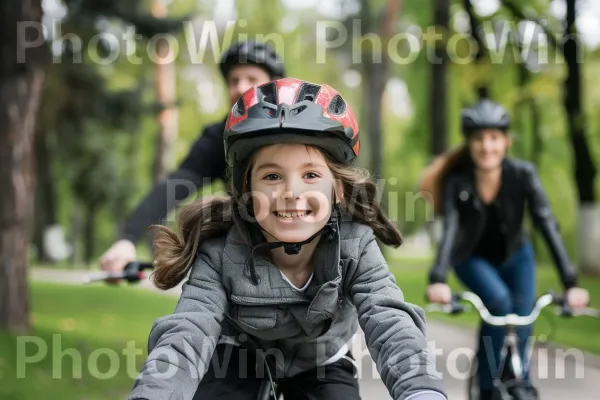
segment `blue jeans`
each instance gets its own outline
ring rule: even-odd
[[[458,277],[468,289],[479,296],[492,315],[503,316],[509,313],[515,313],[519,315],[529,315],[533,308],[535,292],[535,267],[533,250],[530,243],[526,243],[516,251],[501,265],[493,265],[481,257],[472,257],[455,267],[455,271]],[[491,389],[499,366],[499,359],[505,335],[504,327],[494,327],[482,322],[480,327],[477,357],[479,367],[478,374],[481,389]],[[532,331],[532,326],[516,328],[519,341],[519,352],[524,365],[525,378],[528,379],[528,359],[526,355],[527,342]]]

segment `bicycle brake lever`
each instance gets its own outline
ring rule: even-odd
[[[430,303],[432,304],[427,304],[424,308],[426,312],[444,312],[444,313],[448,312],[449,304],[442,304]]]
[[[452,306],[450,313],[450,314],[455,315],[460,314],[466,311],[467,310],[467,306],[463,304],[458,303],[454,303],[450,305]]]
[[[597,309],[586,307],[582,312],[583,315],[585,315],[593,317],[600,318],[600,310],[598,309]]]
[[[88,284],[101,281],[104,281],[108,279],[124,279],[124,274],[120,272],[115,273],[103,272],[98,274],[86,276],[82,281],[83,284]]]
[[[574,316],[579,316],[583,315],[593,317],[600,318],[600,310],[592,308],[587,307],[580,310],[570,309],[570,311],[564,312],[562,308],[559,311],[561,316],[573,317]]]
[[[463,293],[461,292],[457,292],[452,294],[452,302],[455,303],[456,303],[460,302],[463,298]]]
[[[566,317],[572,317],[576,315],[572,309],[571,309],[568,305],[565,304],[558,306],[555,311],[555,314],[559,316]]]

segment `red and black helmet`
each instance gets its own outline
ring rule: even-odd
[[[251,88],[242,95],[232,108],[227,118],[224,135],[225,156],[233,165],[236,180],[236,169],[243,166],[252,154],[260,147],[271,144],[288,143],[299,143],[319,146],[336,161],[343,164],[350,165],[358,155],[360,146],[358,125],[354,114],[349,105],[336,90],[326,85],[320,85],[293,78],[284,78]]]

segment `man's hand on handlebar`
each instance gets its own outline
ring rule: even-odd
[[[135,244],[128,240],[119,240],[112,245],[101,257],[99,261],[99,264],[102,270],[112,273],[119,273],[123,271],[128,263],[135,261],[137,259]],[[119,282],[119,279],[112,279],[110,278],[105,281],[108,283],[115,284]]]
[[[145,278],[144,271],[153,269],[153,264],[149,262],[132,261],[126,264],[124,270],[116,272],[110,271],[104,271],[100,273],[90,275],[83,280],[83,283],[91,283],[101,281],[112,283],[125,281],[129,283],[137,283]]]

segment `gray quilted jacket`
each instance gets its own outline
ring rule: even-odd
[[[306,292],[296,291],[283,279],[278,269],[263,258],[255,258],[255,266],[260,279],[257,285],[252,284],[244,266],[251,254],[251,247],[235,227],[227,235],[203,242],[174,313],[156,320],[149,335],[149,356],[136,380],[129,400],[191,400],[209,364],[215,347],[225,336],[235,337],[244,332],[263,349],[277,349],[283,356],[278,358],[276,375],[290,377],[320,365],[338,352],[355,334],[359,324],[364,332],[368,348],[383,382],[394,400],[443,399],[442,381],[436,372],[433,358],[427,350],[424,313],[421,309],[404,301],[403,295],[388,268],[370,227],[356,222],[341,222],[339,232],[331,239],[322,239],[316,250],[314,276]]]

